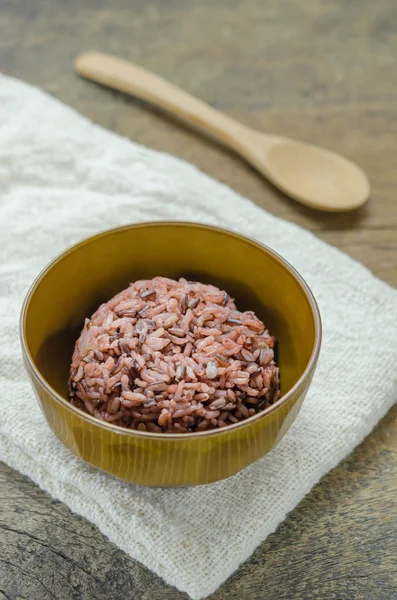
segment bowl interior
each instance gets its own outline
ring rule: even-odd
[[[37,280],[25,309],[24,340],[28,351],[42,377],[63,397],[67,399],[67,381],[74,344],[79,335],[86,317],[90,317],[97,307],[135,280],[160,275],[176,278],[183,276],[190,280],[212,283],[228,291],[235,299],[239,310],[254,310],[278,341],[277,358],[280,368],[282,396],[288,392],[305,371],[315,346],[316,326],[312,302],[302,281],[284,261],[258,244],[242,237],[219,229],[187,223],[153,223],[125,227],[100,234],[73,247],[53,262]]]

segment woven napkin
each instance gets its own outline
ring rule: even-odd
[[[397,399],[397,292],[356,262],[295,225],[279,220],[181,160],[143,148],[96,126],[41,91],[4,75],[0,80],[0,337],[0,458],[29,477],[49,493],[92,522],[120,548],[196,600],[211,594],[278,525],[320,478],[358,445]],[[54,256],[82,238],[105,229],[130,222],[173,218],[221,225],[263,241],[287,258],[304,276],[318,300],[323,320],[323,348],[312,387],[292,428],[272,452],[232,478],[211,485],[182,489],[151,489],[125,483],[82,462],[62,446],[45,423],[23,369],[18,338],[18,319],[22,300],[33,278]]]

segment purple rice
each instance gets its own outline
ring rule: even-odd
[[[213,286],[181,279],[177,281],[162,277],[137,281],[101,306],[85,324],[74,350],[69,379],[70,400],[73,405],[101,420],[126,428],[152,432],[179,433],[202,431],[223,427],[245,419],[273,404],[279,397],[279,371],[274,359],[275,340],[252,311],[239,312],[229,294]]]

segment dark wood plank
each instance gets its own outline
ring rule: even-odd
[[[2,0],[0,7],[0,70],[38,85],[98,123],[140,143],[181,156],[277,215],[300,224],[355,257],[392,285],[397,285],[397,171],[395,167],[397,122],[397,88],[395,84],[395,58],[397,50],[397,4],[393,2],[307,0],[299,4],[284,0],[225,0],[197,2],[193,0],[112,0],[68,0]],[[393,410],[352,456],[324,478],[278,529],[212,598],[216,600],[237,599],[304,600],[391,600],[397,596],[397,468],[396,453],[397,409]],[[129,58],[161,74],[229,114],[253,126],[329,147],[357,161],[368,173],[374,190],[370,203],[357,213],[344,215],[323,215],[302,207],[279,194],[240,159],[137,102],[77,78],[71,68],[74,55],[89,48],[107,51]],[[187,598],[110,544],[93,526],[47,496],[27,479],[4,465],[0,466],[0,598],[34,600],[170,599]]]

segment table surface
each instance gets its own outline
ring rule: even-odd
[[[299,3],[288,0],[202,0],[111,0],[2,0],[0,7],[0,70],[40,86],[97,123],[145,145],[183,157],[278,216],[298,223],[355,257],[388,282],[397,286],[397,170],[396,165],[397,93],[395,64],[397,51],[397,7],[395,0],[348,2],[341,0],[308,0]],[[389,600],[397,598],[397,410],[393,409],[352,455],[324,478],[253,555],[210,599],[214,600],[352,599]],[[130,59],[165,76],[220,109],[251,126],[325,146],[355,160],[369,175],[373,191],[371,201],[357,213],[327,216],[302,207],[277,192],[239,158],[178,125],[139,102],[77,78],[71,67],[76,54],[87,49],[105,50]],[[113,546],[95,527],[46,495],[26,478],[3,464],[0,468],[0,598],[11,600],[108,600],[145,599],[182,600],[186,597]]]

